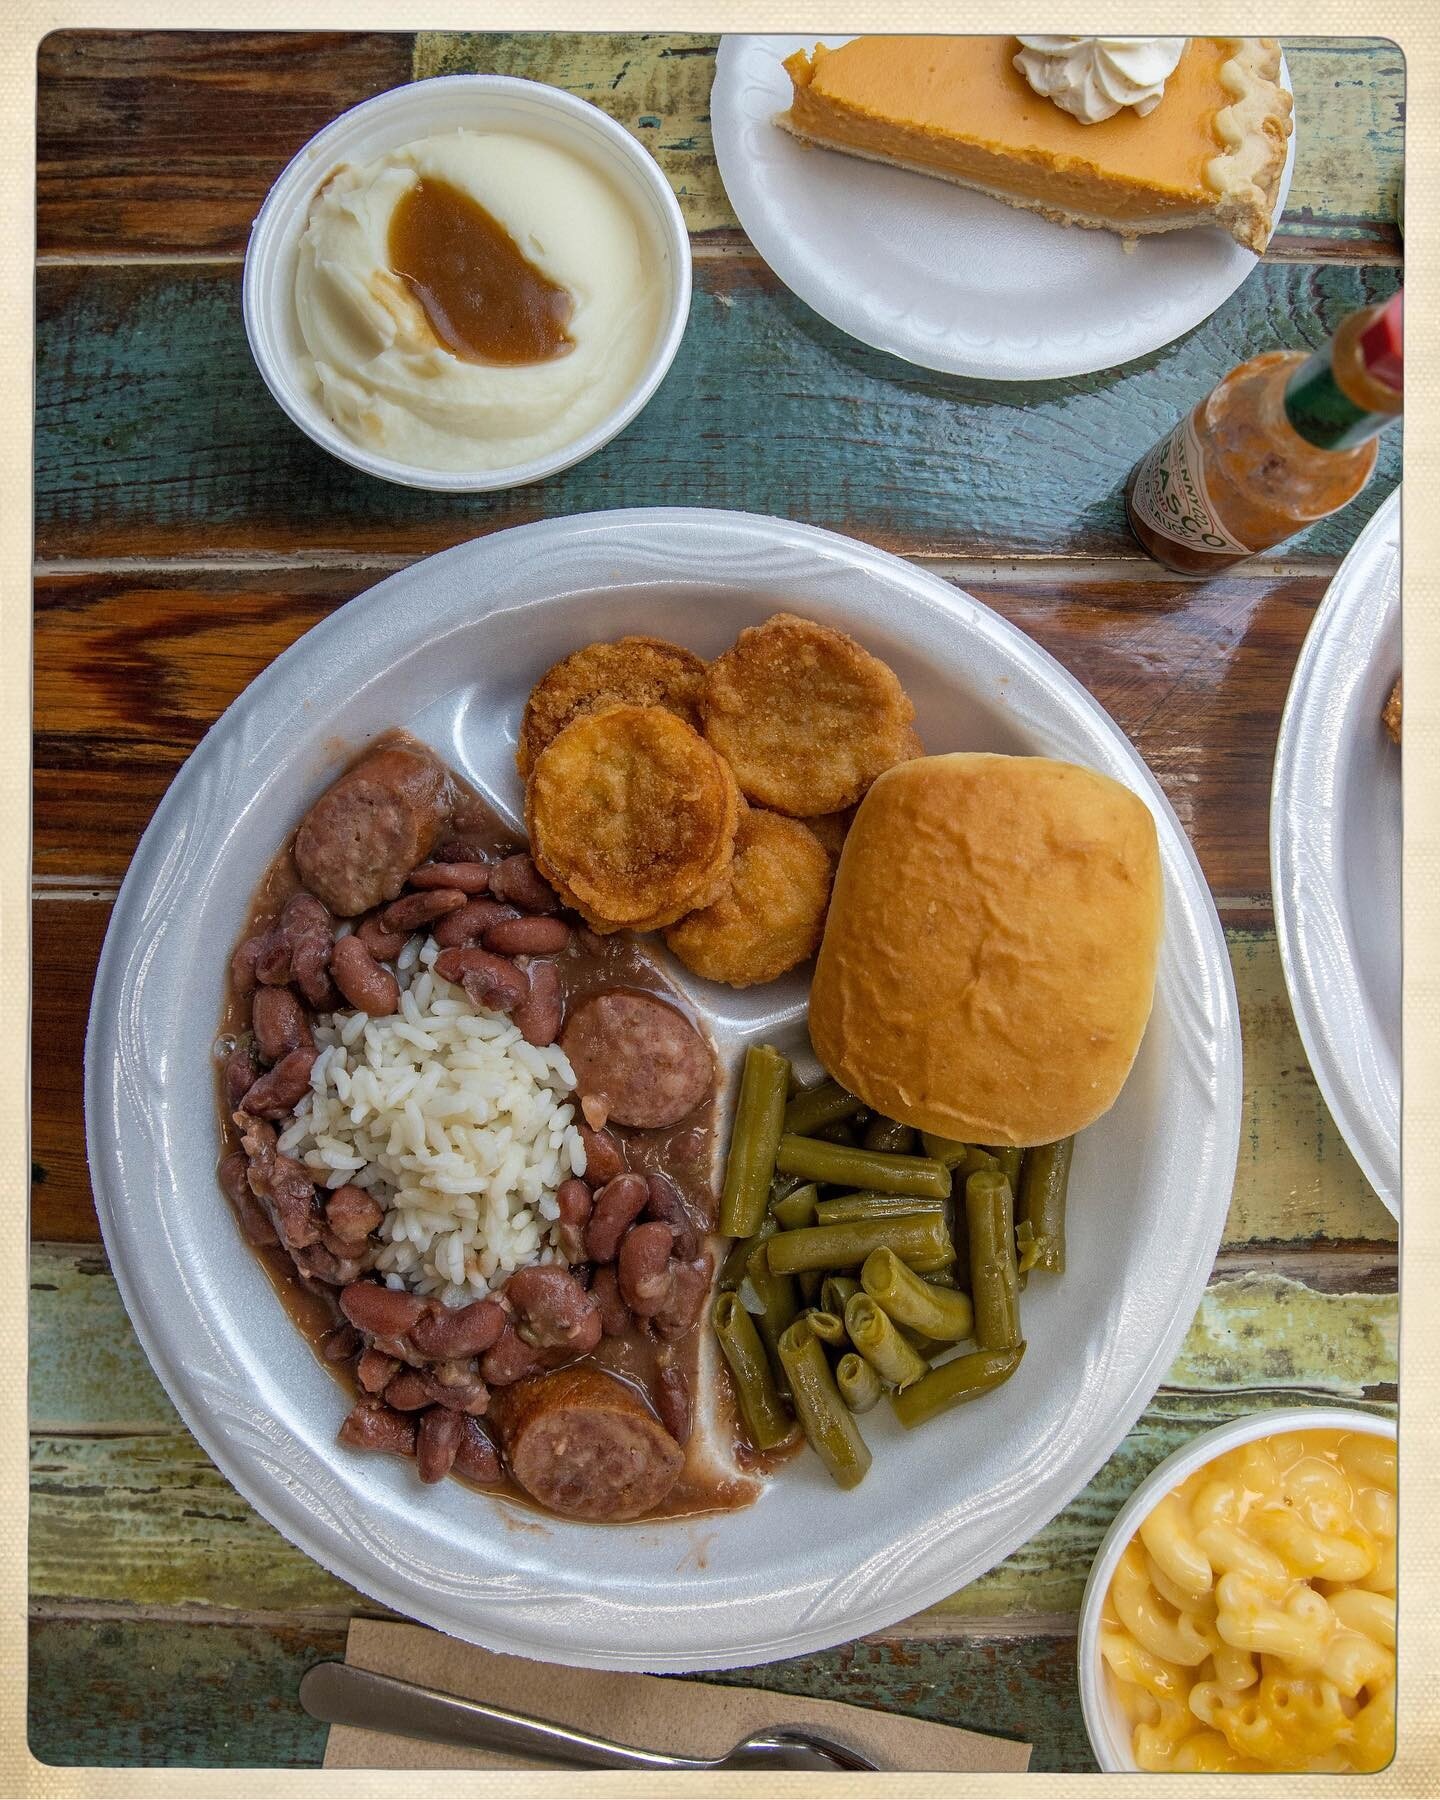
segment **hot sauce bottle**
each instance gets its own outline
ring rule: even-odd
[[[1154,558],[1182,574],[1211,574],[1268,548],[1346,505],[1367,484],[1376,463],[1378,434],[1401,415],[1403,386],[1402,292],[1346,318],[1332,340],[1316,352],[1265,352],[1234,369],[1134,467],[1125,493],[1129,523],[1140,543]]]

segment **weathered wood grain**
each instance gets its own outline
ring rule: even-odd
[[[301,1674],[317,1660],[344,1658],[345,1631],[340,1625],[241,1625],[124,1616],[41,1618],[30,1625],[30,1748],[40,1760],[61,1765],[319,1767],[327,1730],[306,1715],[295,1698]],[[1022,1637],[976,1635],[943,1643],[885,1636],[751,1670],[705,1675],[697,1679],[831,1699],[1027,1739],[1034,1743],[1032,1770],[1092,1768],[1075,1688],[1073,1636],[1048,1633]]]
[[[282,570],[42,576],[36,587],[34,875],[119,881],[154,808],[185,757],[246,684],[303,632],[380,577],[365,571]],[[1269,884],[1266,822],[1275,733],[1299,647],[1326,584],[1323,574],[1243,576],[1195,585],[1142,564],[1124,573],[1092,573],[1082,564],[1058,572],[1043,564],[1025,571],[997,566],[967,571],[961,583],[1053,652],[1119,721],[1163,785],[1192,840],[1213,891],[1222,896],[1263,895]]]
[[[411,77],[411,39],[403,34],[66,32],[46,38],[39,57],[38,244],[42,256],[239,254],[263,197],[283,166],[310,136],[348,106]],[[558,85],[599,104],[651,149],[673,183],[693,234],[733,235],[739,230],[715,165],[708,118],[716,39],[676,34],[420,33],[413,44],[415,77],[474,70],[517,75]],[[1301,131],[1292,196],[1271,254],[1390,255],[1397,249],[1393,196],[1403,153],[1404,59],[1383,40],[1287,40]]]
[[[209,255],[242,253],[255,215],[281,169],[303,144],[341,111],[410,78],[410,37],[404,33],[60,31],[43,39],[38,60],[37,247],[42,256],[110,257],[154,253]]]
[[[699,262],[689,330],[668,377],[640,419],[589,462],[541,484],[499,495],[443,496],[397,487],[361,475],[319,449],[280,416],[252,365],[239,313],[238,267],[42,267],[38,282],[36,547],[39,558],[167,556],[265,549],[416,555],[519,521],[629,505],[704,505],[776,513],[854,533],[905,552],[959,556],[1136,554],[1123,514],[1122,489],[1133,462],[1236,362],[1261,348],[1318,344],[1347,313],[1395,290],[1395,268],[1262,264],[1223,308],[1180,342],[1117,371],[1046,384],[972,382],[921,371],[855,343],[813,315],[752,258]],[[1287,555],[1341,555],[1399,476],[1399,443],[1393,432],[1382,441],[1379,475],[1351,507],[1291,540]]]
[[[47,1602],[174,1607],[199,1605],[316,1616],[375,1608],[273,1533],[221,1477],[181,1425],[138,1348],[102,1258],[90,1252],[38,1245],[32,1263],[32,1461],[31,1586],[33,1599]],[[1013,1557],[938,1609],[965,1618],[1031,1617],[1072,1611],[1105,1523],[1145,1472],[1195,1431],[1258,1408],[1318,1399],[1385,1409],[1393,1398],[1396,1366],[1393,1265],[1376,1274],[1367,1258],[1347,1257],[1324,1286],[1310,1285],[1303,1255],[1284,1272],[1222,1274],[1213,1280],[1165,1384],[1121,1449],[1085,1492]]]
[[[1229,932],[1245,1050],[1244,1116],[1235,1190],[1225,1234],[1225,1245],[1347,1243],[1394,1245],[1396,1227],[1343,1145],[1308,1068],[1290,1011],[1273,933],[1245,928]],[[94,970],[109,911],[109,902],[77,896],[45,899],[35,907],[35,1017],[32,1069],[32,1234],[36,1241],[95,1243],[98,1239],[81,1129],[83,1040]]]

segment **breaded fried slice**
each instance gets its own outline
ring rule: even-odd
[[[537,757],[559,732],[582,714],[615,704],[664,707],[698,730],[700,722],[698,701],[707,664],[691,651],[657,638],[639,635],[586,645],[550,668],[532,690],[523,713],[516,760],[522,780],[528,779]]]
[[[1382,718],[1386,731],[1397,745],[1401,744],[1402,736],[1403,701],[1402,678],[1398,676],[1382,712]]]
[[[650,929],[669,924],[716,893],[730,864],[741,802],[735,780],[724,761],[693,728],[664,708],[622,705],[580,715],[539,754],[526,790],[526,819],[532,856],[542,873],[595,930]]]
[[[838,811],[857,803],[880,772],[914,755],[913,707],[893,671],[843,632],[783,612],[743,631],[733,647],[710,665],[701,694],[704,735],[731,766],[746,798],[775,811],[802,818]]]
[[[820,815],[806,819],[805,824],[821,843],[833,863],[837,863],[857,809],[851,807],[838,812]]]
[[[689,969],[707,979],[741,988],[773,980],[814,954],[821,940],[834,866],[822,842],[804,823],[775,813],[747,807],[740,821],[729,878],[719,897],[711,905],[687,915],[665,933],[668,946]]]

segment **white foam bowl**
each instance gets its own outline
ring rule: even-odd
[[[295,424],[320,446],[355,468],[398,484],[444,492],[495,491],[529,484],[572,466],[602,448],[634,419],[656,391],[675,356],[688,319],[691,284],[689,233],[668,180],[648,151],[615,122],[590,103],[546,84],[492,75],[456,75],[416,82],[383,93],[341,115],[301,149],[276,181],[252,228],[244,269],[243,314],[252,354],[271,394]],[[294,299],[299,247],[314,198],[339,162],[365,163],[418,138],[461,128],[522,134],[569,152],[608,176],[631,206],[643,236],[654,277],[664,288],[654,342],[635,382],[610,413],[582,435],[527,463],[457,470],[427,468],[374,453],[354,442],[330,418],[305,375],[308,356]]]
[[[1209,1461],[1243,1444],[1285,1432],[1330,1430],[1350,1431],[1394,1439],[1397,1431],[1392,1420],[1345,1408],[1297,1408],[1250,1415],[1207,1431],[1152,1470],[1116,1516],[1097,1553],[1082,1597],[1078,1643],[1078,1680],[1086,1729],[1099,1766],[1104,1773],[1135,1772],[1138,1768],[1132,1749],[1131,1728],[1121,1709],[1099,1647],[1099,1632],[1105,1597],[1120,1557],[1146,1518],[1162,1498]]]

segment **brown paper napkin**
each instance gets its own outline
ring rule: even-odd
[[[1032,1747],[947,1726],[834,1702],[690,1681],[682,1684],[659,1677],[568,1669],[483,1650],[422,1627],[356,1619],[349,1626],[345,1661],[363,1668],[573,1726],[647,1748],[701,1756],[719,1756],[748,1733],[768,1725],[811,1725],[831,1732],[867,1756],[882,1770],[925,1772],[1025,1772]],[[555,1763],[431,1744],[414,1739],[338,1726],[330,1730],[324,1762],[325,1768],[466,1769],[556,1769]]]

